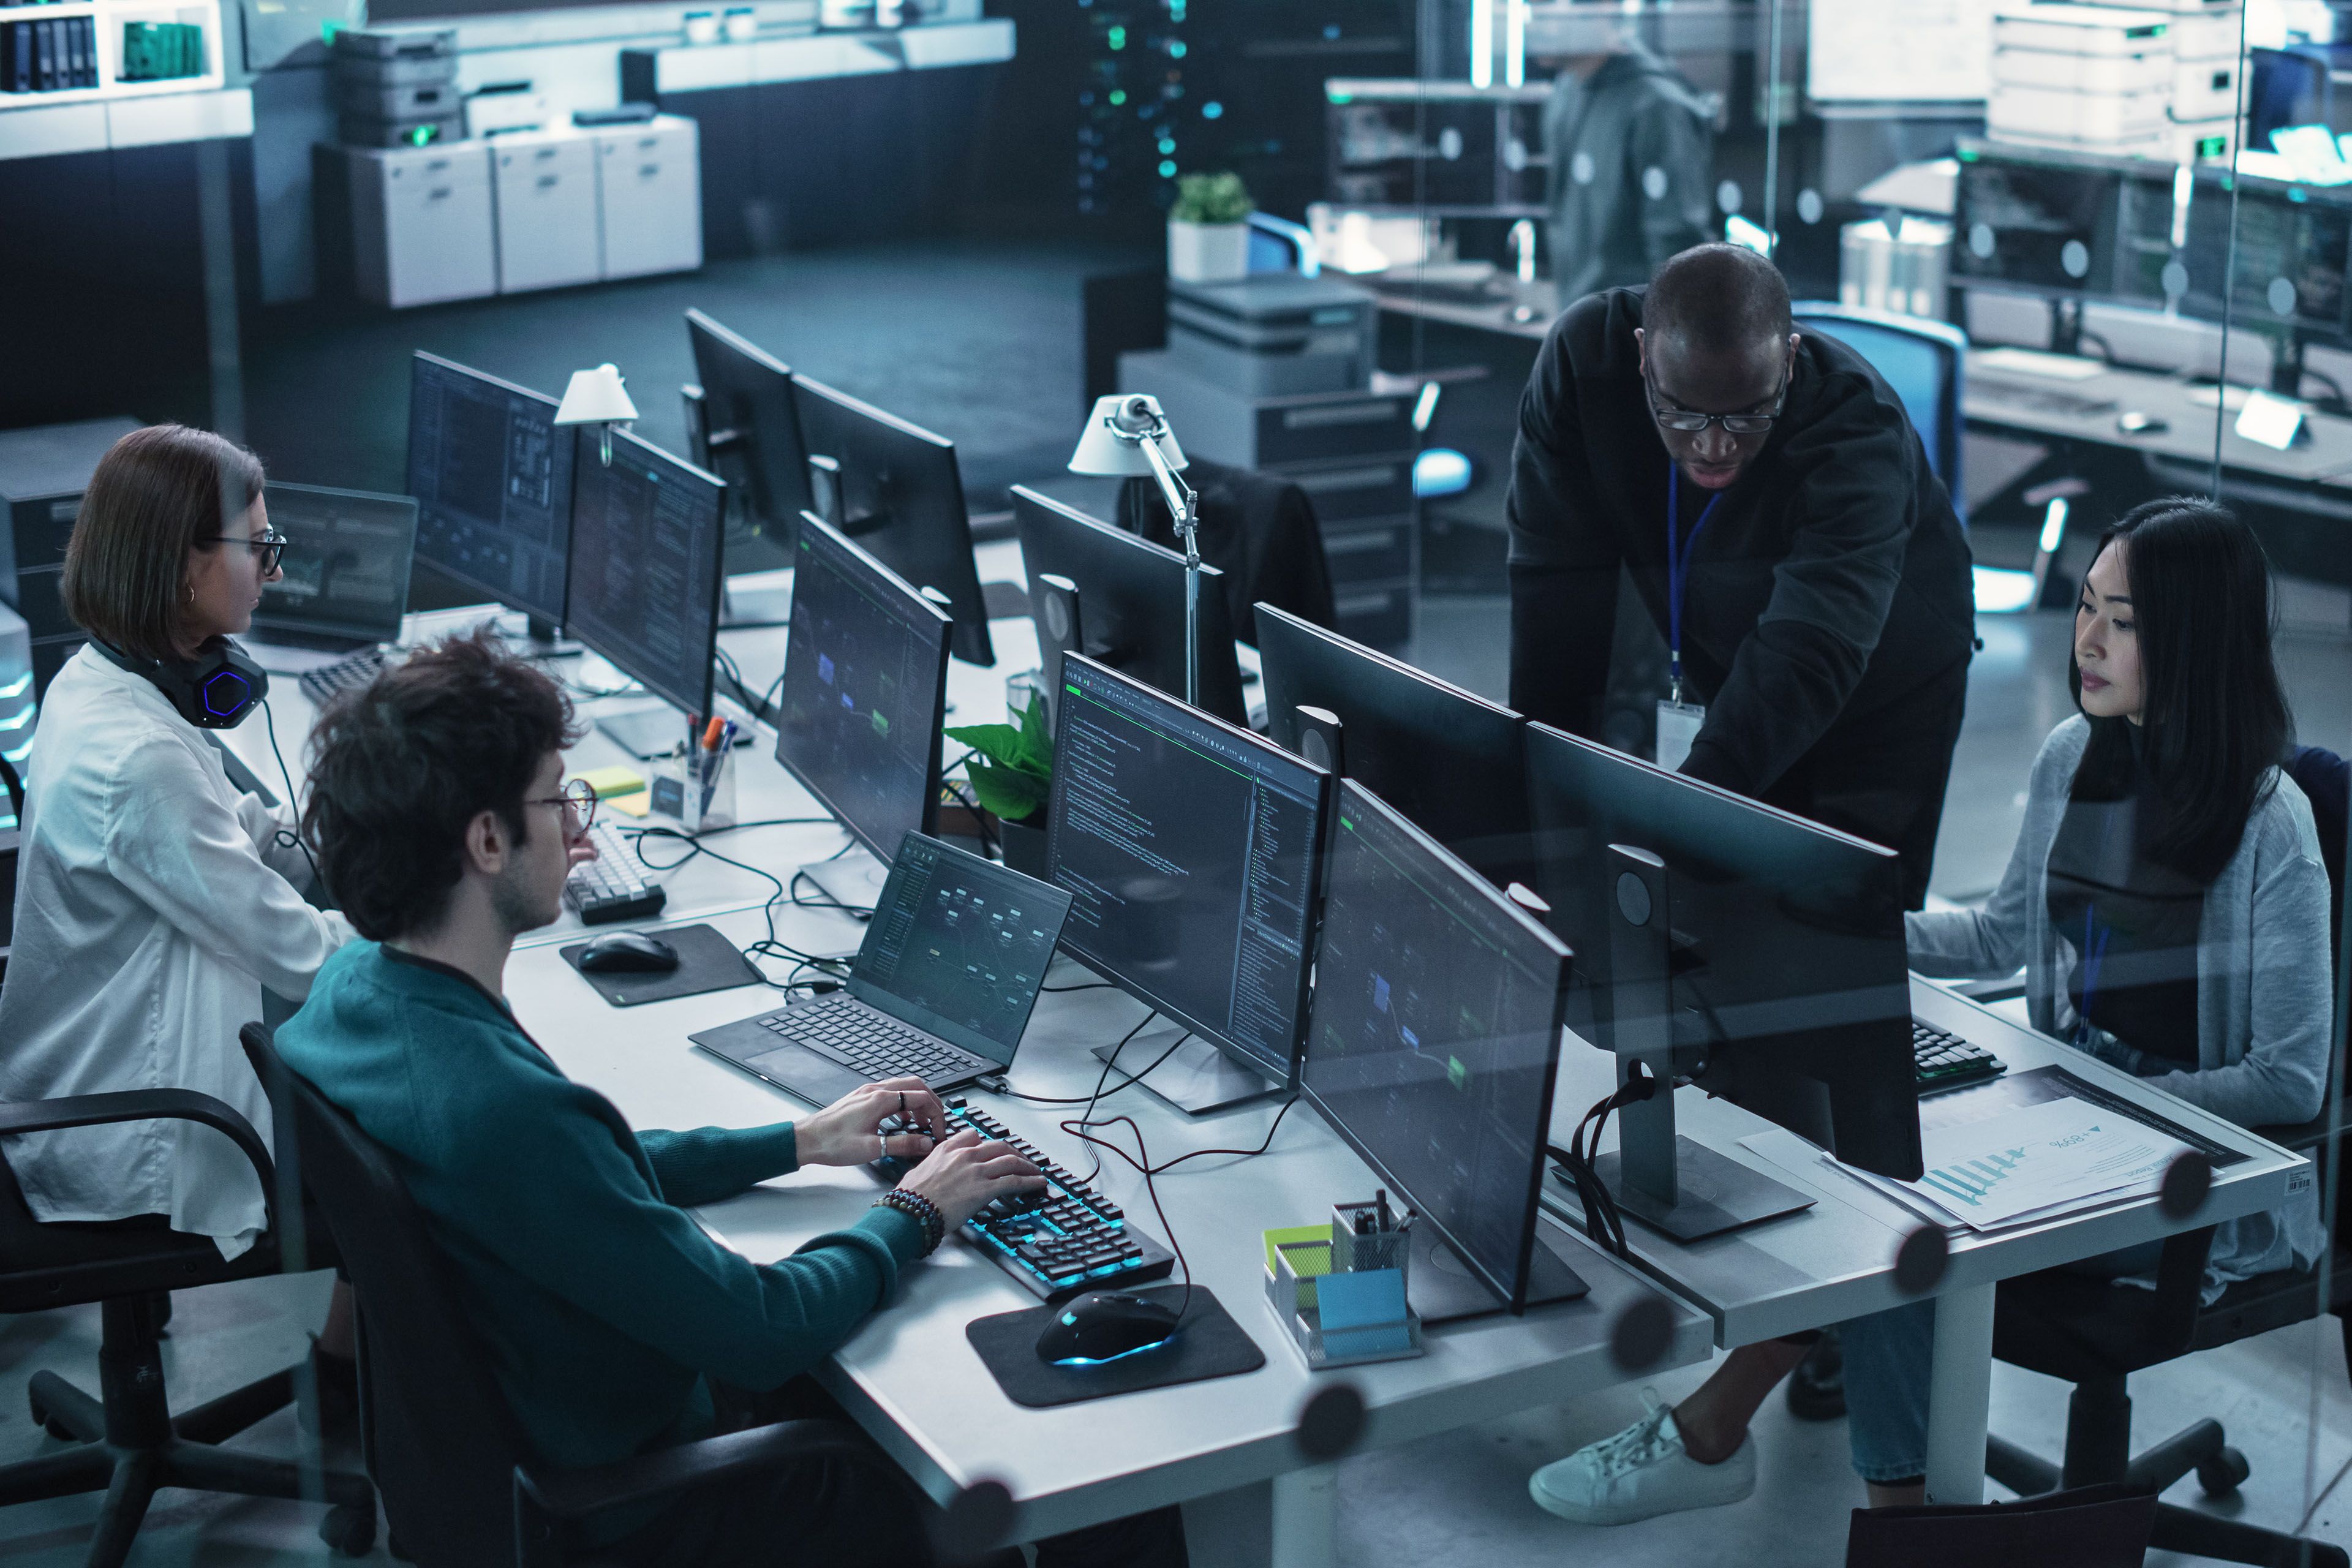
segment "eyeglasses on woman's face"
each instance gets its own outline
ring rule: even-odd
[[[256,536],[241,537],[221,535],[200,542],[206,544],[243,545],[255,554],[261,576],[268,577],[277,572],[290,540],[271,528]]]

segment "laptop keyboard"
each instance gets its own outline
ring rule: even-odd
[[[646,879],[649,875],[619,829],[613,824],[599,821],[591,826],[590,840],[597,850],[597,858],[572,868],[564,886],[564,900],[577,913],[584,925],[646,917],[659,912],[666,905],[666,889]]]
[[[2005,1064],[1990,1052],[1915,1017],[1913,1025],[1916,1087],[1922,1096],[1990,1079],[2006,1071]]]
[[[387,660],[382,648],[370,646],[334,662],[302,673],[298,681],[300,689],[315,707],[324,707],[332,698],[343,692],[371,684],[386,667]]]
[[[839,994],[815,1003],[781,1011],[753,1020],[777,1036],[809,1047],[875,1081],[903,1076],[917,1076],[931,1082],[965,1076],[983,1065],[982,1059],[898,1022],[847,995]]]

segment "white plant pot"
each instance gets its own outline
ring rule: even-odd
[[[1168,269],[1171,278],[1181,281],[1202,283],[1238,279],[1248,275],[1248,224],[1202,224],[1172,220],[1168,225]]]

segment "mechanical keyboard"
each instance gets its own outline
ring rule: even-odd
[[[1924,1096],[1991,1079],[2006,1070],[2005,1063],[1987,1050],[1915,1017],[1913,1024],[1916,1084],[1918,1094]]]
[[[855,998],[838,994],[816,1002],[777,1011],[751,1021],[782,1037],[806,1046],[875,1081],[914,1075],[934,1083],[968,1079],[992,1064],[900,1022]]]
[[[373,647],[360,649],[341,659],[300,674],[299,687],[314,706],[323,708],[331,699],[342,692],[371,684],[386,667],[387,659],[382,648]]]
[[[596,859],[572,868],[564,886],[564,900],[586,925],[646,917],[659,912],[667,903],[666,889],[646,880],[647,874],[630,846],[614,825],[599,821],[591,826],[590,840],[598,851]]]
[[[1050,1302],[1084,1289],[1118,1289],[1167,1277],[1173,1270],[1173,1256],[1164,1246],[1127,1221],[1120,1208],[984,1111],[973,1109],[961,1097],[945,1100],[950,1132],[968,1127],[1013,1149],[1034,1164],[1049,1182],[1047,1191],[997,1201],[980,1211],[961,1228],[967,1238],[1032,1294]],[[886,1179],[895,1181],[916,1163],[895,1158],[875,1163]]]

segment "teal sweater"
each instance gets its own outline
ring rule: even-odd
[[[353,941],[327,961],[300,1012],[277,1032],[280,1056],[388,1150],[451,1267],[460,1302],[478,1330],[505,1396],[542,1461],[566,1468],[600,1463],[708,1435],[714,1419],[706,1377],[765,1390],[808,1368],[844,1342],[923,1248],[920,1225],[895,1210],[877,1207],[850,1229],[820,1235],[790,1258],[761,1267],[716,1244],[683,1212],[796,1169],[793,1127],[635,1132],[609,1100],[567,1079],[499,1003],[458,970]]]

